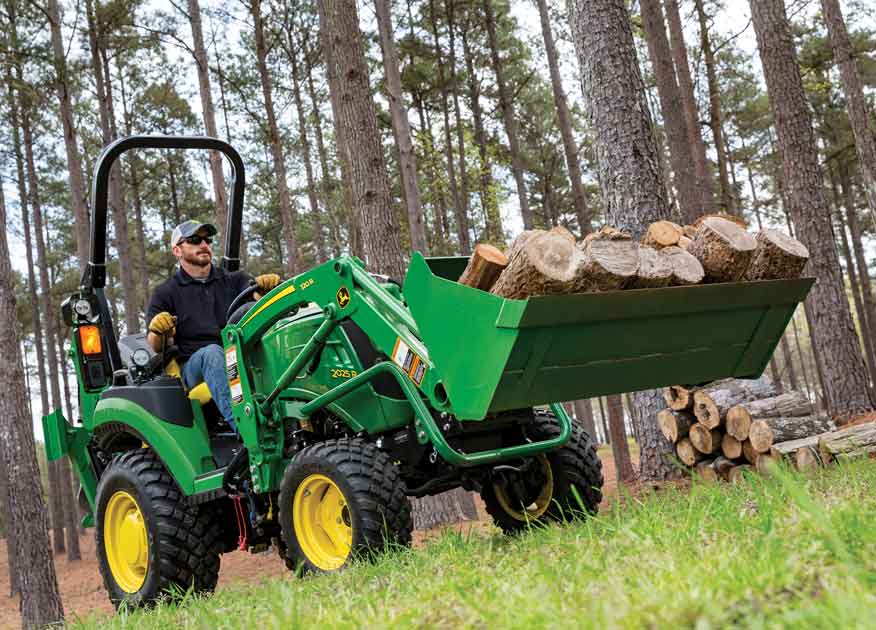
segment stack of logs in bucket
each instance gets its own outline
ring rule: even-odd
[[[778,230],[764,229],[754,235],[746,231],[744,220],[731,215],[706,215],[693,225],[681,226],[670,221],[652,223],[639,244],[630,235],[610,226],[605,226],[578,242],[566,228],[558,227],[548,230],[527,230],[517,237],[507,251],[503,252],[488,244],[478,244],[459,282],[506,298],[523,299],[531,296],[665,287],[712,283],[797,278],[808,260],[808,252],[802,244]]]
[[[837,460],[871,456],[876,452],[876,424],[871,423],[837,429],[829,416],[817,413],[804,393],[793,391],[779,394],[766,376],[756,380],[725,379],[694,390],[674,385],[663,390],[668,408],[658,413],[657,422],[664,436],[674,445],[679,460],[706,479],[734,480],[745,470],[767,471],[774,464],[783,460],[799,470],[812,469]]]

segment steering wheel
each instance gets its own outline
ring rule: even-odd
[[[258,290],[258,286],[253,279],[251,280],[249,286],[236,296],[230,305],[226,313],[226,321],[228,321],[233,313],[243,304],[248,301],[254,294]]]

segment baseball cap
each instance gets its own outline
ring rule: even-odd
[[[208,237],[217,234],[217,229],[212,224],[200,222],[195,220],[188,220],[175,227],[172,233],[171,240],[171,246],[177,245],[181,240],[189,237],[195,234],[202,229],[206,230]]]

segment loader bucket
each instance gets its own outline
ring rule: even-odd
[[[505,299],[455,282],[461,264],[443,258],[429,264],[420,254],[415,254],[405,279],[404,295],[435,369],[442,380],[451,412],[459,419],[479,420],[491,412],[681,384],[698,384],[726,377],[755,378],[762,374],[798,303],[804,299],[815,279],[778,280],[534,297],[524,300]]]

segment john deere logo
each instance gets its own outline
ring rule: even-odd
[[[336,299],[339,306],[343,309],[349,304],[350,300],[350,294],[346,286],[341,286],[343,287],[339,288],[336,294]]]

